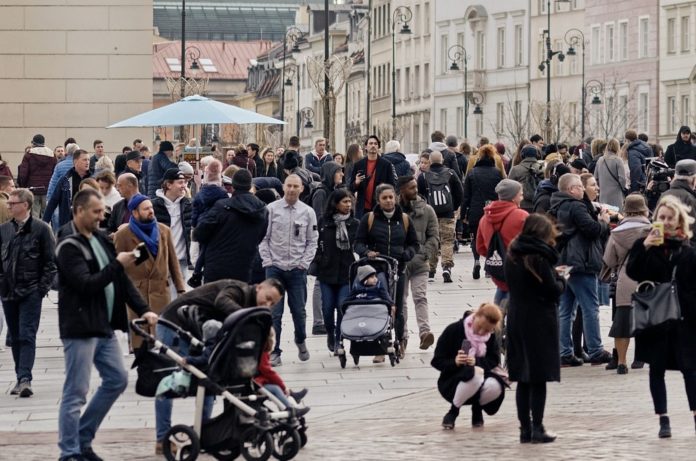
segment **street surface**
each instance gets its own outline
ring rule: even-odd
[[[324,337],[315,336],[307,339],[312,358],[306,363],[299,362],[291,341],[292,324],[288,309],[284,318],[283,365],[278,371],[290,387],[310,389],[306,401],[312,409],[307,418],[309,443],[296,460],[421,460],[480,459],[517,460],[522,459],[567,460],[579,459],[644,460],[696,460],[696,436],[693,417],[689,411],[681,374],[668,372],[668,392],[673,434],[672,439],[657,439],[658,421],[653,414],[648,385],[648,369],[632,370],[625,377],[605,370],[603,366],[562,369],[562,383],[549,384],[545,426],[558,434],[558,441],[548,445],[519,445],[513,386],[497,415],[485,418],[485,428],[471,429],[469,407],[463,409],[454,431],[442,431],[440,422],[449,405],[439,395],[436,388],[437,373],[430,365],[433,350],[419,351],[413,305],[409,304],[411,340],[405,361],[393,368],[388,363],[375,365],[366,357],[356,368],[349,357],[347,368],[342,370],[337,359],[329,356]],[[10,349],[0,353],[0,459],[30,461],[57,459],[57,414],[63,380],[63,355],[57,327],[57,294],[53,292],[44,300],[33,386],[35,395],[27,400],[8,395],[15,382]],[[111,410],[95,440],[94,450],[106,460],[163,460],[154,455],[154,400],[137,396],[133,389],[136,372],[132,369],[130,387]],[[471,279],[471,253],[467,250],[455,255],[454,284],[444,284],[439,271],[435,282],[429,284],[430,322],[436,336],[450,323],[461,317],[464,311],[492,298],[493,286],[489,279]],[[193,399],[176,400],[173,422],[192,425]],[[602,309],[601,324],[606,349],[611,350],[612,342],[607,336],[610,325],[610,309]],[[92,393],[99,379],[95,371],[92,377]],[[311,317],[306,323],[311,332]]]

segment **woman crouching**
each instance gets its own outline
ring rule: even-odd
[[[472,405],[472,427],[483,427],[483,411],[490,415],[497,413],[504,398],[504,388],[506,384],[503,378],[496,373],[500,364],[500,352],[496,335],[496,331],[502,319],[501,311],[495,304],[484,303],[475,312],[467,311],[462,319],[447,326],[438,340],[431,365],[441,372],[438,382],[438,388],[444,399],[451,403],[451,408],[443,418],[442,425],[444,429],[453,429],[461,405]]]

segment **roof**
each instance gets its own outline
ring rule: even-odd
[[[186,74],[190,76],[204,75],[211,80],[246,80],[251,60],[255,60],[257,56],[265,52],[273,45],[269,42],[265,41],[237,42],[215,41],[187,41],[187,61]],[[180,73],[181,55],[181,44],[179,40],[165,43],[153,45],[153,78],[178,77]],[[200,51],[200,55],[197,59],[200,69],[196,70],[190,69],[191,61],[188,53],[195,53],[195,49],[189,47],[195,47]]]
[[[260,85],[257,92],[257,100],[269,96],[273,96],[278,94],[276,90],[279,88],[279,84],[281,76],[281,71],[278,69],[268,69],[264,74],[264,81]]]

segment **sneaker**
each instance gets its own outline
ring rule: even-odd
[[[452,283],[452,281],[450,269],[444,269],[443,271],[443,275],[444,283]]]
[[[605,364],[610,362],[612,358],[612,354],[605,350],[595,355],[590,358],[590,362],[594,367],[594,365],[598,365]]]
[[[281,353],[279,352],[275,352],[275,351],[270,354],[270,362],[272,366],[273,367],[277,367],[282,366]]]
[[[560,362],[561,360],[561,367],[573,367],[582,366],[584,362],[579,358],[573,355],[570,355],[566,356],[562,356]]]
[[[297,344],[298,350],[298,357],[301,361],[305,361],[309,360],[310,356],[310,355],[307,349],[305,341],[301,343]]]
[[[644,362],[636,360],[635,359],[631,365],[631,369],[642,369],[644,366]]]
[[[302,401],[307,394],[308,393],[308,389],[304,388],[298,391],[290,391],[290,396],[297,402],[298,402]]]
[[[478,263],[474,265],[474,266],[472,274],[473,279],[477,280],[480,279],[480,275],[481,267]]]
[[[327,347],[331,353],[334,353],[335,351],[335,336],[331,334],[327,334]]]
[[[31,382],[27,380],[28,381],[22,381],[19,385],[19,390],[18,394],[20,398],[27,398],[33,395],[32,387],[31,386]]]
[[[295,408],[295,410],[294,412],[296,417],[301,417],[305,415],[310,411],[310,407],[301,407],[299,408]]]
[[[373,358],[372,363],[378,364],[380,363],[384,363],[385,361],[385,356],[383,355],[378,355]]]
[[[87,447],[82,449],[82,456],[85,461],[102,461],[104,460],[100,457],[93,451],[92,447]]]
[[[628,374],[628,368],[625,364],[621,364],[619,365],[618,365],[616,370],[617,372],[617,374],[623,375]]]
[[[318,324],[320,325],[314,325],[312,328],[312,335],[323,335],[327,334],[326,327],[322,324]]]
[[[423,333],[420,337],[420,346],[419,346],[421,350],[427,350],[434,342],[434,337],[433,333],[429,332],[425,332],[427,333]]]
[[[19,394],[20,384],[21,383],[17,382],[10,392],[10,395],[17,395]]]

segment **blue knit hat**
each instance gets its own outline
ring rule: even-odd
[[[143,202],[151,199],[147,196],[142,194],[137,194],[132,197],[128,203],[128,209],[131,213]]]

